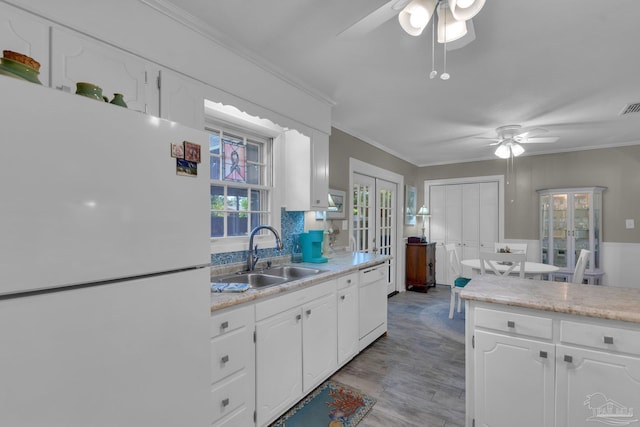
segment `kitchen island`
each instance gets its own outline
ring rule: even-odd
[[[284,283],[238,293],[211,293],[211,352],[212,356],[211,401],[213,426],[241,425],[262,427],[268,425],[325,380],[357,354],[387,331],[387,262],[391,257],[362,253],[343,252],[333,256],[327,263],[299,263],[293,265],[323,270],[317,274]],[[212,267],[212,278],[228,274],[243,268],[239,265]]]
[[[541,427],[549,426],[562,427],[591,425],[595,423],[626,425],[639,422],[632,408],[640,408],[640,289],[606,286],[595,286],[494,276],[474,277],[461,293],[466,309],[466,425]]]

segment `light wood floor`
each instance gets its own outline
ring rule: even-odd
[[[373,408],[357,427],[464,427],[465,399],[465,357],[461,334],[456,335],[457,339],[450,339],[452,333],[446,329],[447,313],[437,317],[439,322],[429,322],[424,311],[431,304],[448,304],[450,292],[449,286],[438,285],[427,293],[403,292],[388,299],[388,334],[380,338],[335,374],[331,379],[355,388],[377,400]],[[464,317],[464,313],[454,313],[458,323]]]

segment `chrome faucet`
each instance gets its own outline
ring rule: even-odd
[[[263,229],[267,229],[271,231],[275,236],[277,249],[282,251],[283,245],[277,230],[270,226],[266,225],[259,225],[252,230],[250,234],[249,241],[249,251],[247,259],[247,271],[253,271],[258,260],[259,260],[258,253],[258,245],[253,246],[253,240],[255,235],[259,230]]]

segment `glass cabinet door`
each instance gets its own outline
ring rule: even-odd
[[[553,265],[560,267],[567,267],[569,262],[567,250],[568,250],[567,215],[568,201],[568,194],[552,194],[553,236]]]
[[[550,195],[543,195],[540,200],[540,216],[541,220],[540,227],[540,232],[542,259],[542,263],[549,264],[550,245],[553,243],[550,235],[551,225]]]
[[[574,240],[574,246],[573,250],[574,254],[574,260],[577,260],[582,249],[590,250],[590,231],[589,227],[590,221],[589,219],[591,202],[589,193],[576,193],[573,197],[573,229],[572,233]]]

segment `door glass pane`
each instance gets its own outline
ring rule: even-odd
[[[549,264],[549,255],[550,233],[550,214],[551,216],[549,199],[551,198],[547,195],[541,196],[540,210],[541,209],[540,215],[541,221],[541,232],[540,230],[541,240],[542,262],[543,263]]]
[[[567,267],[567,214],[567,194],[553,195],[553,241],[554,245],[553,252],[553,264],[560,267]]]
[[[573,261],[577,260],[582,249],[589,250],[589,217],[590,195],[589,193],[579,193],[574,195],[574,210],[573,227],[574,247],[575,256]]]

